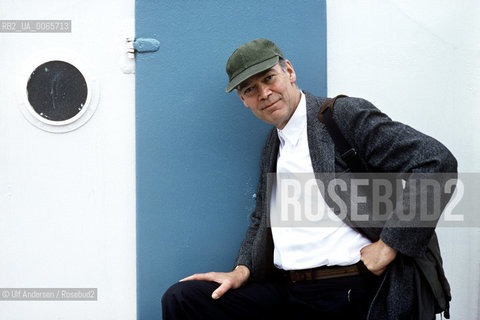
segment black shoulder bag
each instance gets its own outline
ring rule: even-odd
[[[351,172],[365,172],[366,170],[359,158],[356,150],[347,141],[339,129],[333,118],[333,107],[335,102],[337,98],[348,97],[345,95],[339,95],[333,98],[328,98],[322,105],[320,111],[318,115],[319,120],[324,123],[328,132],[334,143],[335,147],[341,155],[342,160],[346,163],[349,168]]]

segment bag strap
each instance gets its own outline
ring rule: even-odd
[[[320,111],[318,115],[319,120],[325,124],[326,128],[330,135],[335,145],[335,147],[341,155],[342,160],[346,163],[349,168],[351,172],[365,172],[366,170],[360,160],[354,147],[351,146],[345,138],[339,129],[333,118],[333,107],[335,102],[338,98],[347,97],[346,95],[339,95],[333,98],[328,98],[322,105]]]

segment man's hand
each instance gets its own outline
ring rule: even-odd
[[[386,244],[380,239],[380,240],[360,249],[361,256],[361,260],[368,269],[369,271],[378,276],[382,274],[386,269],[389,264],[396,258],[397,251]]]
[[[199,280],[212,281],[217,283],[221,285],[212,293],[212,299],[218,299],[230,289],[236,289],[242,286],[248,279],[250,275],[249,269],[245,266],[239,264],[233,271],[226,273],[217,272],[213,272],[197,274],[192,275],[179,281]]]

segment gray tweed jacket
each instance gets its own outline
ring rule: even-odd
[[[434,225],[419,227],[412,221],[403,226],[394,212],[381,226],[357,225],[347,217],[344,221],[350,226],[368,237],[372,241],[376,241],[380,238],[387,244],[398,251],[397,257],[382,276],[382,282],[370,307],[368,319],[432,319],[433,314],[449,309],[450,289],[444,274],[438,243],[434,230]],[[393,121],[366,100],[355,98],[339,98],[335,104],[333,117],[347,141],[356,148],[362,162],[369,172],[393,172],[415,174],[439,172],[452,174],[456,178],[457,163],[454,157],[440,142],[401,123]],[[269,201],[267,175],[276,171],[276,162],[279,145],[277,132],[274,127],[268,136],[262,153],[261,170],[256,198],[256,207],[251,216],[251,222],[240,248],[235,265],[245,265],[251,270],[250,281],[264,281],[276,276],[276,270],[273,264],[273,244],[268,215]],[[325,98],[318,98],[305,91],[307,106],[307,131],[310,154],[313,168],[316,173],[345,172],[348,168],[336,151],[334,144],[323,123],[318,120],[317,115]],[[336,204],[326,197],[326,202],[334,208]],[[448,202],[448,196],[442,200],[442,207]],[[415,192],[406,188],[405,195]]]

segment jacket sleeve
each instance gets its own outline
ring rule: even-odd
[[[436,140],[404,124],[392,120],[369,102],[363,99],[355,98],[341,98],[336,101],[334,108],[334,119],[340,129],[349,143],[354,145],[369,172],[394,173],[403,173],[406,181],[403,193],[402,205],[394,209],[384,224],[380,237],[389,246],[408,256],[418,257],[423,255],[434,231],[437,220],[426,226],[422,224],[420,211],[424,209],[418,200],[415,206],[410,207],[410,200],[418,197],[420,192],[425,192],[417,188],[411,187],[410,180],[422,178],[431,178],[440,183],[441,189],[450,178],[456,179],[457,161],[445,146]],[[451,195],[443,196],[440,202],[441,210],[445,207]],[[406,216],[415,218],[409,220],[400,218]]]

